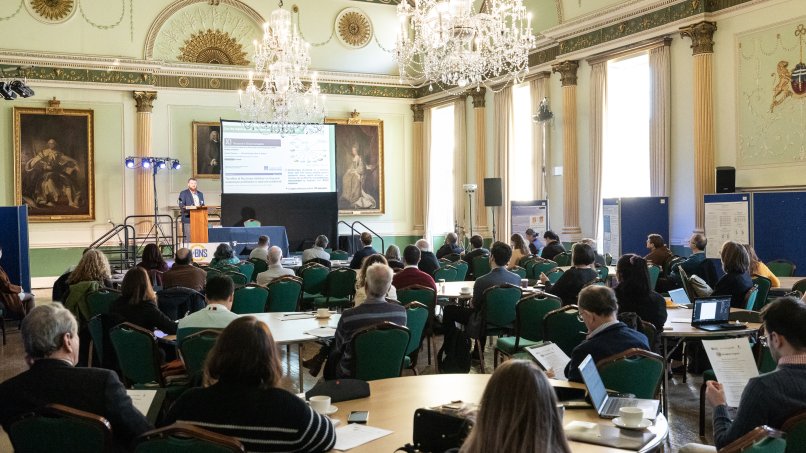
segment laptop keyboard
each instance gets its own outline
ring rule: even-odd
[[[618,414],[621,407],[631,406],[628,399],[622,398],[609,398],[606,404],[604,409],[603,414]]]

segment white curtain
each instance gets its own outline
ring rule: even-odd
[[[607,67],[607,61],[591,64],[590,105],[590,113],[589,134],[591,146],[592,203],[593,211],[593,227],[597,242],[601,244],[601,238],[598,237],[602,198],[602,163],[604,120],[605,116],[607,99],[606,93]]]
[[[545,174],[544,169],[547,164],[544,159],[549,153],[548,127],[545,127],[543,123],[532,121],[532,144],[534,160],[534,165],[533,174],[535,175],[533,185],[534,200],[541,200],[546,199],[547,195]],[[544,98],[548,96],[548,87],[549,77],[540,77],[530,81],[531,112],[534,116],[538,113],[540,103]],[[544,151],[544,131],[546,132],[545,143],[546,148]]]
[[[498,208],[492,208],[495,215],[496,239],[508,243],[511,229],[510,223],[509,172],[509,149],[514,135],[513,118],[512,88],[509,86],[494,94],[494,147],[496,155],[495,164],[495,175],[501,179],[502,207]]]
[[[431,233],[429,225],[429,213],[431,208],[430,191],[430,166],[432,119],[431,108],[427,106],[424,110],[422,155],[420,165],[423,173],[423,187],[414,189],[422,191],[423,200],[424,238],[430,242],[431,240]]]
[[[650,136],[650,187],[652,196],[668,196],[670,189],[670,79],[671,68],[670,63],[670,54],[668,45],[662,45],[649,50],[651,111]]]
[[[466,120],[466,97],[460,95],[454,103],[454,200],[454,222],[458,227],[456,233],[460,235],[460,241],[462,238],[462,232],[467,231],[468,225],[467,216],[465,212],[466,206],[466,200],[463,185],[468,182],[466,164],[467,142],[466,135],[467,131]]]

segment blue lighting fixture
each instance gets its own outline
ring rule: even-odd
[[[141,164],[142,168],[147,169],[151,168],[152,163],[150,158],[143,158]]]
[[[125,160],[125,166],[128,168],[134,168],[135,166],[135,162],[134,158],[128,157]]]
[[[157,160],[156,158],[155,164],[158,169],[165,169],[166,167],[166,162],[162,158],[158,158]]]
[[[173,160],[171,167],[172,170],[179,170],[181,167],[181,165],[179,161],[177,160]]]

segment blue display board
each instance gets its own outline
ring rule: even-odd
[[[669,210],[668,197],[629,197],[631,198],[603,199],[603,208],[604,238],[603,249],[605,253],[609,253],[615,258],[627,253],[633,253],[643,256],[649,252],[645,245],[648,234],[661,234],[667,242],[669,238]]]
[[[767,262],[777,259],[784,259],[794,262],[797,267],[794,275],[801,276],[806,276],[806,216],[806,192],[758,192],[753,194],[752,202],[753,210],[753,243],[756,253],[763,262]]]
[[[28,210],[27,205],[22,206],[0,207],[0,244],[4,250],[0,259],[0,264],[8,275],[11,282],[22,287],[25,292],[31,292],[31,281],[29,253]]]

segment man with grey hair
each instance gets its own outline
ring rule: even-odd
[[[351,346],[352,338],[355,333],[367,327],[388,321],[402,326],[406,325],[407,318],[405,308],[395,302],[387,302],[385,298],[392,282],[393,272],[391,268],[380,262],[367,267],[364,285],[367,296],[366,301],[359,306],[344,311],[337,326],[333,347],[330,353],[325,371],[325,379],[351,377],[353,354]]]
[[[302,263],[318,258],[324,260],[330,260],[330,254],[324,250],[327,246],[329,242],[327,236],[323,235],[319,235],[316,239],[313,247],[303,251],[302,258]]]
[[[436,253],[436,257],[440,259],[446,256],[453,254],[459,255],[464,252],[464,249],[458,245],[458,236],[453,232],[449,232],[446,236],[445,241],[443,245]]]
[[[268,258],[268,262],[269,264],[267,270],[258,274],[256,279],[256,283],[262,286],[266,286],[272,282],[273,280],[286,275],[294,276],[294,273],[292,269],[284,268],[281,263],[282,257],[282,251],[278,246],[273,246],[269,249]]]
[[[431,247],[428,241],[424,239],[416,241],[415,245],[421,252],[420,260],[417,267],[422,271],[433,277],[434,271],[440,268],[438,260],[435,255],[431,250]]]
[[[126,447],[139,435],[153,428],[143,415],[133,405],[116,373],[107,369],[74,367],[78,360],[79,343],[78,328],[75,317],[59,303],[36,306],[21,322],[21,336],[30,369],[0,384],[0,422],[7,433],[12,422],[20,415],[33,411],[45,405],[56,403],[102,416],[110,422],[117,443],[122,447]]]

